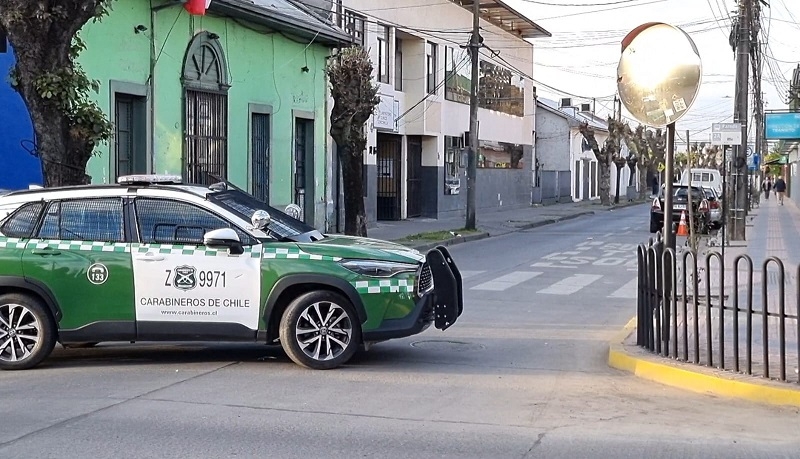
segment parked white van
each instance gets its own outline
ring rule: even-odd
[[[723,185],[721,173],[715,169],[691,169],[691,186],[706,187],[712,188],[721,196],[723,192]],[[689,170],[685,170],[682,174],[680,184],[688,186],[689,184]]]

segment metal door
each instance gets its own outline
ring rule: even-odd
[[[421,162],[422,156],[422,142],[420,137],[409,137],[407,142],[407,215],[409,218],[422,216],[422,166]]]
[[[590,193],[591,176],[590,172],[589,161],[587,160],[582,160],[583,179],[582,183],[583,187],[582,200],[589,200],[591,196]]]
[[[300,219],[310,225],[314,226],[314,178],[313,174],[314,168],[314,121],[309,119],[299,118],[295,118],[295,141],[294,174],[294,187],[295,191],[294,202],[302,208],[302,212]]]
[[[270,143],[270,130],[269,132],[270,119],[268,114],[256,113],[251,114],[251,168],[252,192],[254,197],[262,202],[269,203]]]
[[[377,220],[400,220],[401,168],[402,164],[400,156],[401,151],[401,136],[379,135],[377,141]]]

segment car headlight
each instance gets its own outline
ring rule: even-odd
[[[347,269],[358,274],[373,277],[391,277],[397,274],[405,272],[410,272],[415,273],[420,266],[416,264],[394,262],[370,260],[344,260],[339,263]]]

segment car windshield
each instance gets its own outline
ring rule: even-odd
[[[716,195],[713,189],[708,188],[704,188],[704,192],[707,199],[716,199]]]
[[[300,241],[299,236],[311,233],[317,233],[316,229],[290,216],[285,213],[266,204],[243,192],[236,189],[230,189],[212,194],[208,197],[248,221],[257,210],[263,210],[268,212],[271,218],[271,222],[268,228],[271,233],[281,239],[286,239]],[[312,239],[321,239],[323,235],[320,235]]]
[[[675,187],[673,196],[681,198],[687,198],[688,192],[689,187]],[[698,188],[692,187],[692,197],[699,197],[703,192]]]

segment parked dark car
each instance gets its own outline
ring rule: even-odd
[[[691,192],[695,231],[702,234],[707,234],[710,226],[710,205],[705,193],[702,188],[693,186]],[[679,223],[682,213],[686,210],[687,225],[689,217],[688,204],[689,187],[685,185],[675,184],[673,187],[673,203],[672,222]],[[655,233],[663,227],[664,217],[664,196],[665,188],[662,187],[657,197],[653,199],[650,214],[650,232]]]

